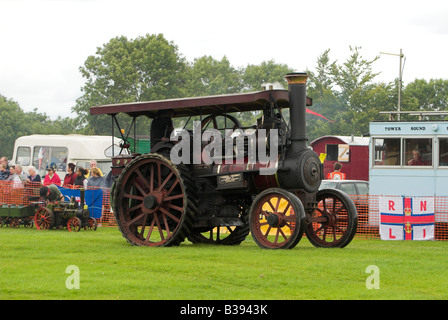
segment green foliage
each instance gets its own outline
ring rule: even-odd
[[[242,84],[240,71],[231,66],[229,60],[224,56],[220,62],[210,56],[204,56],[193,60],[195,61],[191,64],[190,64],[187,72],[186,91],[186,96],[190,96],[192,97],[236,93],[241,92]]]
[[[36,108],[31,112],[25,113],[20,107],[18,103],[1,95],[0,96],[0,156],[5,156],[11,159],[13,155],[13,151],[15,140],[19,137],[32,134],[58,134],[71,133],[75,130],[76,124],[76,119],[64,118],[59,117],[53,121],[46,114],[38,113]]]
[[[82,89],[84,93],[77,101],[76,105],[73,109],[78,115],[78,122],[93,134],[103,134],[110,131],[110,120],[108,116],[89,116],[90,107],[100,105],[139,101],[157,100],[180,97],[184,95],[183,85],[185,81],[186,64],[185,60],[178,52],[177,46],[165,39],[162,34],[154,35],[148,35],[129,40],[124,36],[113,38],[107,43],[97,49],[96,55],[89,56],[82,67],[80,67],[80,71],[86,82]],[[127,124],[131,119],[125,118],[123,123]]]
[[[295,71],[289,67],[285,64],[278,64],[273,60],[272,60],[262,62],[260,65],[255,65],[249,64],[244,70],[242,76],[245,91],[256,91],[261,90],[262,84],[267,83],[279,83],[285,88],[287,88],[287,82],[283,77],[288,73]]]

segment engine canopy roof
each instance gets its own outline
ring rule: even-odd
[[[144,115],[150,118],[154,118],[159,110],[170,109],[174,110],[174,117],[196,116],[217,113],[248,112],[247,111],[263,110],[271,101],[275,101],[278,107],[283,108],[289,108],[289,94],[287,90],[267,90],[255,92],[209,96],[161,100],[155,101],[137,102],[114,104],[90,107],[90,115],[100,115],[104,114],[111,115],[115,115],[119,113],[125,113],[132,117]],[[306,106],[312,106],[312,98],[306,97]]]

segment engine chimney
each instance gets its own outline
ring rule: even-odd
[[[291,147],[288,149],[282,164],[282,170],[279,170],[277,176],[281,187],[288,189],[301,189],[311,193],[317,191],[320,185],[323,173],[323,167],[316,153],[307,146],[306,127],[306,84],[308,76],[306,73],[290,73],[284,77],[288,82],[291,130]]]
[[[292,143],[290,153],[297,153],[307,148],[307,143],[308,139],[306,136],[306,84],[308,76],[307,73],[289,73],[284,77],[288,83],[290,111],[291,133],[291,141]]]

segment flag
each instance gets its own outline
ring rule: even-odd
[[[307,113],[318,116],[326,120],[331,123],[335,122],[328,119],[322,115],[318,113],[307,108],[306,109],[306,113]]]
[[[380,197],[379,207],[381,216],[380,231],[381,240],[434,240],[434,224],[435,218],[434,211],[434,197],[413,197],[391,196]]]

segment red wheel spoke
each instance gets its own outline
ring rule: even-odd
[[[269,234],[271,229],[271,226],[269,226],[266,232],[263,236],[264,236],[266,239]]]
[[[178,223],[180,222],[180,219],[175,216],[168,211],[162,207],[158,209],[165,215],[169,217],[173,220]]]
[[[154,214],[154,219],[156,222],[157,227],[159,232],[160,238],[161,236],[162,241],[166,239],[165,238],[163,234],[162,227],[161,229],[160,223],[158,217],[158,215],[156,214]]]
[[[166,197],[165,196],[164,201],[169,201],[182,198],[185,196],[183,194],[179,194],[177,195]]]
[[[165,178],[164,182],[158,187],[158,191],[161,191],[166,184],[174,174],[174,173],[172,170],[169,175],[168,174],[167,178]]]
[[[153,228],[154,230],[154,225],[155,221],[154,217],[153,217],[146,239],[146,241],[148,241],[152,234]]]
[[[139,182],[138,184],[135,178],[134,181],[135,183],[133,184],[140,192],[142,196],[148,195],[146,194],[148,193],[144,191],[146,190],[142,190],[144,189],[140,186]]]
[[[148,215],[143,213],[139,215],[135,217],[135,218],[128,222],[128,225],[132,225],[138,221],[139,220]],[[144,226],[144,223],[143,224]]]
[[[276,212],[274,207],[272,203],[271,204],[271,199],[269,199],[267,203],[269,204],[273,211],[274,212]]]
[[[161,171],[161,163],[159,162],[157,162],[157,168],[158,182],[158,186],[160,186],[162,182]]]
[[[172,208],[173,209],[182,213],[183,212],[183,208],[172,204],[170,203],[166,203],[166,207]]]
[[[140,179],[139,178],[139,182],[142,182],[148,190],[151,190],[151,188],[146,179],[142,174],[140,170],[138,169],[135,170],[135,171]]]
[[[150,166],[150,192],[151,194],[154,190],[154,166]]]
[[[167,196],[169,196],[173,190],[179,182],[179,179],[176,179],[176,180],[168,191],[166,195]]]
[[[143,203],[139,203],[141,204],[135,206],[128,209],[129,212],[136,211],[134,210],[141,209],[143,207]]]
[[[143,201],[144,197],[142,196],[134,195],[127,193],[126,194],[125,192],[124,197],[127,198],[138,200]]]
[[[165,227],[166,232],[167,230],[167,237],[169,237],[171,233],[170,230],[168,222],[165,214],[161,215],[163,216],[163,220]]]
[[[282,214],[285,215],[286,215],[288,209],[290,208],[291,204],[290,205],[289,201],[285,209]]]

